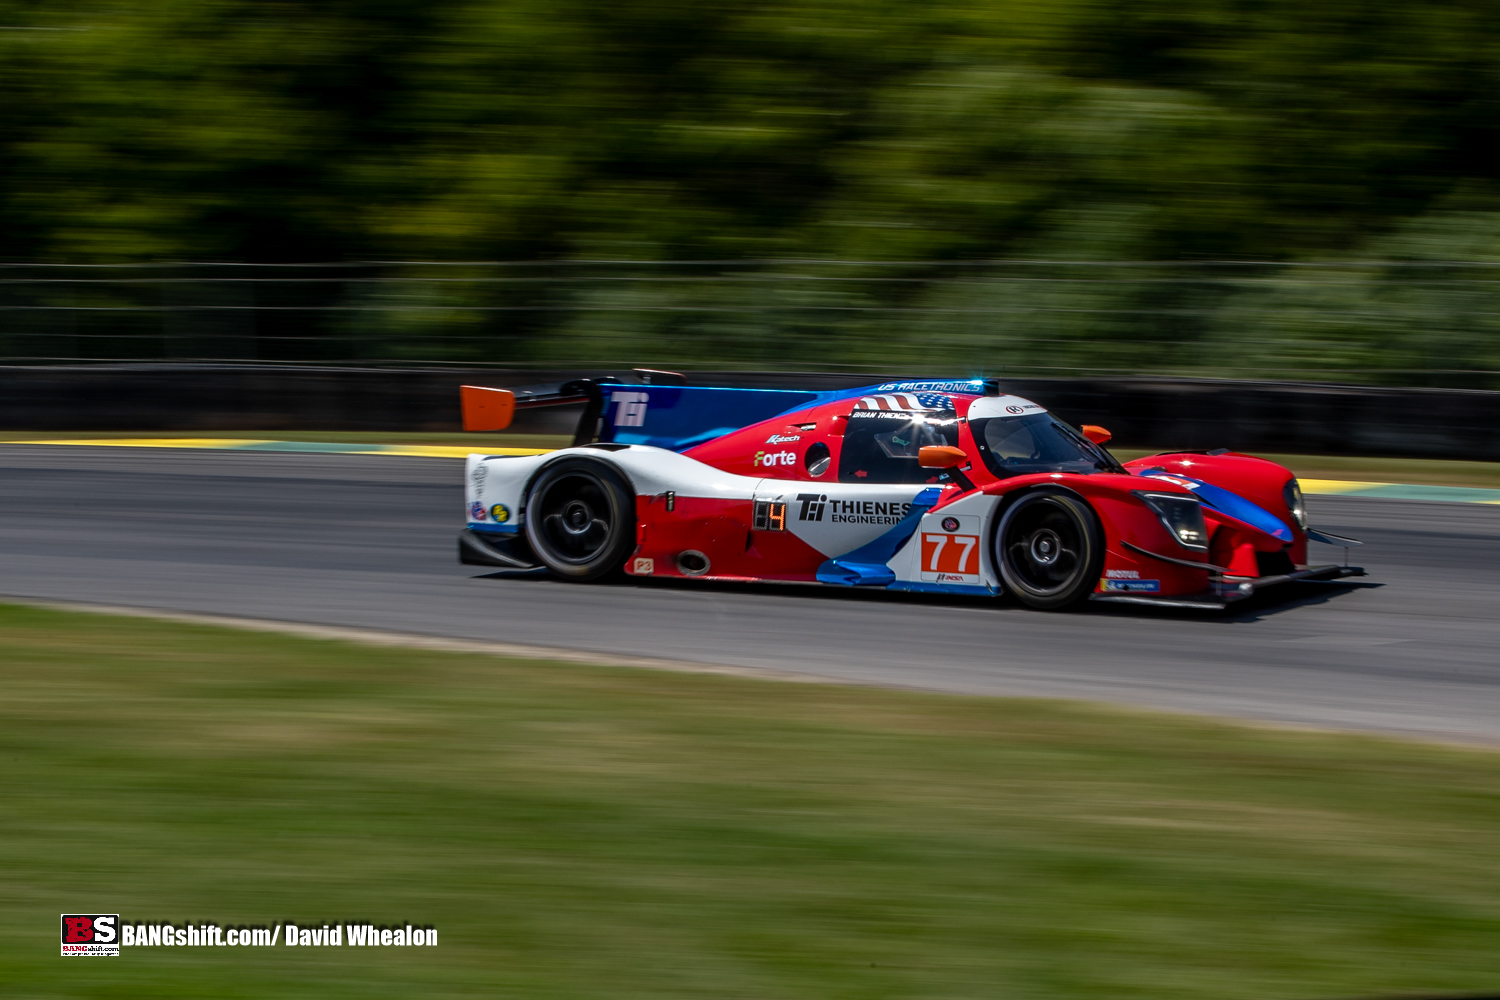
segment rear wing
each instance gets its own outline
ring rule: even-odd
[[[516,411],[538,407],[583,406],[572,445],[606,442],[650,445],[680,452],[754,423],[815,403],[830,394],[804,390],[748,389],[686,386],[684,377],[675,373],[636,369],[628,382],[611,376],[505,389],[474,386],[461,386],[463,425],[465,431],[495,431],[509,428]]]

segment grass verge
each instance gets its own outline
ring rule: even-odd
[[[1320,997],[1493,989],[1500,980],[1500,754],[1355,736],[1279,731],[1059,702],[966,698],[605,668],[376,647],[206,627],[0,606],[1,907],[0,993],[30,997],[747,997],[810,998],[999,997]],[[118,962],[65,962],[56,956],[59,912],[120,912],[128,919],[231,925],[350,920],[437,925],[438,948],[132,949]]]

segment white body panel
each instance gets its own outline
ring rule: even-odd
[[[583,447],[562,449],[542,455],[513,457],[470,454],[466,464],[466,514],[473,515],[477,503],[486,517],[469,517],[470,526],[494,525],[490,512],[495,504],[503,504],[511,513],[507,524],[519,527],[524,524],[524,489],[534,473],[544,465],[565,457],[580,457],[603,462],[619,470],[631,484],[637,495],[652,496],[670,491],[686,496],[751,501],[762,479],[731,474],[669,450],[654,447],[633,445],[617,449]]]
[[[921,485],[828,483],[763,479],[757,490],[755,499],[784,501],[787,505],[787,530],[826,556],[833,557],[849,552],[888,532],[905,517],[915,496],[927,487]]]
[[[928,486],[917,484],[876,484],[794,481],[734,475],[666,449],[635,445],[617,449],[570,448],[534,456],[492,456],[471,453],[466,463],[465,504],[468,526],[481,530],[515,532],[523,529],[526,484],[542,466],[566,457],[584,457],[613,466],[625,476],[638,496],[655,496],[671,491],[682,497],[786,502],[786,529],[829,558],[844,555],[888,533],[908,515],[912,500]],[[979,493],[923,517],[916,533],[887,563],[899,582],[932,586],[953,585],[998,589],[999,583],[989,546],[989,521],[999,500]],[[958,522],[950,531],[943,522]]]
[[[963,498],[938,511],[925,514],[911,540],[886,563],[900,582],[984,587],[998,591],[1000,584],[990,543],[990,520],[1000,501],[995,497],[979,494]],[[951,528],[944,523],[958,522]]]

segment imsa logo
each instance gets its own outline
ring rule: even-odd
[[[119,914],[61,914],[61,955],[65,957],[119,957],[120,953],[118,930]]]

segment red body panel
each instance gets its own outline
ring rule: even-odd
[[[1161,596],[1199,594],[1208,588],[1210,564],[1228,568],[1233,576],[1262,576],[1260,554],[1284,553],[1296,564],[1306,563],[1307,539],[1288,510],[1282,491],[1293,474],[1278,464],[1245,455],[1166,454],[1125,463],[1132,474],[1044,474],[997,478],[980,460],[966,417],[974,397],[950,393],[959,419],[959,445],[973,460],[961,470],[980,492],[1002,498],[1043,485],[1068,489],[1086,501],[1099,517],[1107,545],[1100,590],[1108,579],[1159,580]],[[710,563],[705,578],[811,581],[826,557],[789,532],[751,531],[751,503],[682,497],[668,513],[662,497],[639,497],[640,546],[626,569],[638,574],[644,558],[655,576],[684,576],[676,556],[687,548],[703,553]],[[684,454],[726,472],[744,476],[829,483],[837,482],[844,428],[857,401],[851,398],[827,403],[751,425],[688,450]],[[1295,537],[1290,546],[1261,530],[1205,505],[1203,509],[1210,540],[1208,551],[1187,549],[1132,491],[1194,495],[1186,487],[1166,481],[1141,478],[1138,473],[1153,467],[1193,477],[1234,492],[1286,522]],[[808,469],[808,451],[819,444],[827,448],[829,461],[821,476],[813,476]],[[1173,559],[1205,563],[1201,570],[1130,551],[1124,543]],[[944,508],[973,493],[949,490],[933,510]]]
[[[842,442],[843,420],[853,408],[855,401],[851,399],[832,402],[755,424],[687,450],[684,454],[727,472],[748,476],[760,476],[809,481],[836,481]],[[805,460],[808,448],[820,442],[830,449],[831,461],[826,472],[821,477],[812,477],[807,470]]]
[[[1283,520],[1293,533],[1294,541],[1286,552],[1293,564],[1305,564],[1307,557],[1307,537],[1287,507],[1283,489],[1295,476],[1283,466],[1267,460],[1236,453],[1209,455],[1193,453],[1170,453],[1133,460],[1123,464],[1134,471],[1159,468],[1204,480],[1237,494]],[[1242,550],[1247,543],[1255,551],[1273,552],[1282,550],[1283,543],[1250,527],[1205,507],[1205,516],[1230,529],[1222,540],[1211,523],[1213,563],[1230,567],[1238,575],[1255,575],[1253,553],[1241,567],[1220,558],[1229,559],[1228,552]],[[1244,567],[1251,569],[1247,574],[1239,571]]]
[[[746,501],[684,497],[676,497],[671,512],[662,496],[641,496],[637,498],[637,548],[626,565],[628,574],[732,580],[812,581],[825,556],[789,532],[752,531],[752,504]],[[677,564],[677,556],[688,549],[702,553],[709,561],[706,573],[686,574]],[[649,572],[637,560],[650,559]]]

